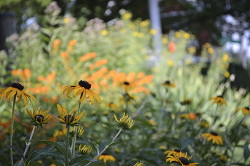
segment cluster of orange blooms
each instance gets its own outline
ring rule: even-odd
[[[27,79],[31,77],[31,70],[27,68],[23,70],[22,69],[12,70],[11,73],[13,76],[17,76],[21,78],[22,79]]]
[[[61,40],[59,39],[55,39],[52,45],[52,54],[54,54],[58,52],[60,48],[61,44]]]
[[[83,61],[83,62],[88,60],[89,59],[95,58],[96,57],[96,53],[95,52],[92,52],[88,53],[79,58],[79,61]]]
[[[67,52],[70,53],[73,51],[75,44],[76,46],[77,41],[74,39],[70,40],[70,41],[67,48]]]
[[[40,81],[45,82],[49,84],[51,84],[54,80],[56,75],[55,72],[51,72],[47,77],[41,76],[40,76],[37,78],[39,82]]]

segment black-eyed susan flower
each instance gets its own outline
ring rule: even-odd
[[[124,105],[126,105],[127,101],[129,105],[132,105],[132,102],[136,102],[135,97],[127,93],[123,93],[125,94],[122,94],[122,98],[119,99],[120,102]]]
[[[80,80],[78,84],[79,85],[75,85],[63,86],[62,88],[63,94],[66,93],[67,97],[70,98],[71,98],[70,95],[72,91],[75,98],[77,95],[81,95],[80,101],[79,99],[78,102],[82,102],[87,98],[87,94],[89,98],[92,105],[94,104],[94,100],[95,98],[100,105],[101,101],[101,100],[99,96],[92,90],[91,89],[91,84],[89,82]]]
[[[164,153],[165,154],[167,154],[167,156],[180,156],[180,154],[181,150],[179,149],[171,149],[173,150],[169,150]]]
[[[132,87],[131,83],[127,81],[124,81],[122,84],[122,85],[126,92],[128,92]]]
[[[219,145],[222,145],[223,144],[222,137],[217,134],[216,132],[212,132],[210,133],[206,133],[202,134],[202,137],[206,137],[207,141],[213,140],[212,141],[212,143],[215,144],[215,143]]]
[[[188,105],[192,103],[192,100],[187,98],[185,94],[184,100],[180,102],[182,106],[183,105]]]
[[[105,153],[104,153],[97,158],[99,160],[103,160],[103,163],[107,163],[105,162],[109,161],[111,162],[117,160],[111,155],[109,155]]]
[[[33,110],[30,110],[26,109],[27,112],[30,117],[31,120],[30,123],[35,126],[40,125],[42,127],[43,124],[47,124],[48,121],[50,117],[49,110],[50,112],[50,107],[47,111],[43,112],[42,111],[42,105],[37,112],[35,107],[33,107]]]
[[[205,120],[200,121],[202,122],[198,122],[198,124],[200,127],[207,128],[210,126],[209,123]]]
[[[89,154],[91,152],[92,148],[91,146],[87,147],[85,144],[83,147],[82,143],[79,147],[79,153],[83,155]]]
[[[216,96],[218,97],[213,97],[208,100],[214,100],[213,103],[214,104],[218,103],[219,104],[222,106],[223,105],[225,105],[226,107],[227,103],[223,98],[222,96]]]
[[[79,86],[78,84],[74,89],[74,93],[73,91],[74,98],[77,95],[81,95],[81,97],[79,101],[77,102],[83,102],[86,98],[87,94],[89,98],[92,105],[94,104],[94,100],[95,98],[100,105],[101,101],[101,100],[99,96],[92,90],[91,89],[91,84],[86,81],[84,81],[80,80],[79,82]]]
[[[125,112],[123,116],[118,122],[118,120],[115,114],[114,113],[114,117],[117,122],[119,126],[120,127],[121,127],[125,130],[130,130],[130,128],[134,125],[134,121],[127,115],[129,114],[125,115]]]
[[[23,106],[24,108],[27,104],[27,100],[28,98],[31,103],[31,97],[36,103],[36,101],[35,97],[27,93],[23,90],[24,88],[24,86],[20,83],[13,83],[11,87],[0,89],[0,100],[3,97],[7,98],[9,100],[15,96],[15,94],[18,99],[16,102],[17,103],[19,103],[23,97],[24,102],[24,106]]]
[[[60,124],[61,123],[69,125],[77,126],[78,124],[78,122],[85,113],[86,116],[85,111],[85,109],[81,114],[77,115],[77,113],[74,113],[74,111],[76,107],[76,106],[74,107],[70,113],[69,115],[68,112],[64,106],[61,107],[58,103],[57,105],[59,114],[58,118],[59,117]]]
[[[140,162],[142,161],[138,162],[133,166],[142,166],[144,165]]]
[[[181,166],[194,166],[200,163],[190,163],[189,159],[190,160],[192,156],[188,158],[187,156],[187,152],[185,156],[183,154],[183,157],[181,151],[179,156],[177,155],[171,156],[167,156],[166,158],[166,162],[171,162],[169,163],[173,162],[173,161],[181,164]]]
[[[240,111],[240,109],[245,116],[247,113],[250,115],[250,111],[249,107],[244,107],[242,108],[238,108],[237,111]]]
[[[175,84],[174,84],[168,80],[166,81],[161,85],[166,86],[169,88],[175,88],[176,87]]]

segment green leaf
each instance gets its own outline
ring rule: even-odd
[[[30,163],[29,162],[28,166],[42,166],[44,165],[36,161],[34,161]]]
[[[97,154],[99,154],[99,145],[96,143],[90,141],[90,138],[89,141],[96,149],[97,150]]]
[[[93,162],[98,161],[93,159],[89,156],[87,155],[84,156],[79,156],[72,159],[69,163],[69,164],[73,166],[77,166],[80,162],[86,161],[90,162],[89,161]]]
[[[21,162],[17,162],[17,164],[16,162],[14,166],[19,166],[19,163]],[[21,166],[23,166],[24,162],[22,162]]]
[[[181,150],[185,149],[188,145],[196,141],[196,139],[192,137],[188,138],[185,138],[182,143]]]
[[[63,145],[63,143],[51,141],[44,141],[40,140],[42,141],[36,141],[42,143],[49,145],[55,145],[55,149],[59,151],[58,152],[64,156],[65,158],[66,154],[66,150]]]
[[[40,157],[40,155],[45,154],[49,151],[53,149],[55,146],[56,145],[53,145],[49,147],[46,147],[42,149],[37,150],[32,153],[29,159],[29,161],[33,161]]]
[[[49,156],[53,156],[60,160],[65,161],[65,157],[58,152],[56,151],[51,151],[44,153],[41,155]]]
[[[1,150],[0,152],[0,157],[4,162],[7,166],[9,165],[9,161],[6,156]]]
[[[244,156],[245,160],[247,160],[249,156],[250,152],[249,151],[248,144],[247,142],[244,146]]]
[[[13,149],[20,155],[21,155],[21,156],[24,160],[25,162],[25,157],[23,156],[23,152],[20,148],[15,146],[7,145],[9,147]]]

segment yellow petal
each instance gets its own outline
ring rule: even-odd
[[[89,90],[89,89],[84,90],[86,91],[90,99],[92,106],[94,103],[94,98],[90,91]]]
[[[27,98],[23,92],[22,95],[24,102],[24,106],[23,106],[24,108],[27,104]]]
[[[78,102],[83,102],[86,98],[86,90],[83,92],[83,96],[81,98]]]
[[[89,90],[94,97],[95,97],[99,104],[101,104],[101,99],[93,90],[89,89]]]

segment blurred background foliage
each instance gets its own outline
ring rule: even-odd
[[[65,15],[55,1],[45,8],[40,25],[35,23],[26,28],[20,36],[15,34],[11,36],[7,40],[10,56],[1,50],[1,85],[8,82],[21,81],[27,91],[37,98],[37,105],[43,105],[43,109],[51,107],[52,119],[39,133],[37,139],[64,142],[65,129],[62,125],[58,124],[56,104],[65,105],[69,110],[77,105],[78,98],[68,99],[61,91],[62,85],[75,85],[80,80],[86,80],[90,82],[94,91],[102,98],[102,104],[91,106],[86,99],[82,105],[82,110],[86,110],[87,115],[81,119],[81,123],[85,130],[81,138],[78,138],[78,144],[91,144],[88,140],[100,145],[100,150],[104,147],[117,130],[114,114],[120,118],[126,110],[134,118],[135,124],[129,132],[125,132],[118,138],[119,144],[110,148],[106,152],[115,157],[116,161],[105,163],[109,165],[132,165],[141,160],[146,165],[167,165],[165,151],[177,148],[193,156],[191,161],[209,166],[214,164],[221,165],[240,165],[249,164],[249,114],[244,115],[238,108],[249,106],[249,95],[248,90],[239,86],[237,90],[231,86],[235,80],[235,75],[229,71],[231,63],[235,61],[220,48],[214,48],[209,42],[202,45],[201,55],[199,59],[193,57],[197,50],[193,44],[196,39],[194,34],[183,30],[171,31],[166,35],[162,36],[163,47],[161,60],[157,59],[152,50],[152,36],[157,32],[150,28],[150,21],[146,19],[134,19],[132,13],[124,11],[121,16],[113,25],[109,25],[99,18],[89,20],[85,18],[76,18],[69,14]],[[17,110],[14,138],[14,145],[20,145],[23,150],[25,146],[24,137],[28,137],[31,129],[28,123],[27,115],[19,103],[15,105]],[[0,103],[1,125],[1,150],[7,154],[9,150],[7,146],[9,138],[9,123],[11,109],[10,102],[2,99]],[[201,138],[201,134],[215,130],[223,139],[223,145],[212,145],[212,143]],[[53,163],[60,166],[60,161],[48,156],[42,156],[40,162],[46,165]],[[226,106],[215,105],[209,98],[222,95],[226,102]],[[126,95],[123,85],[126,80],[131,85]],[[12,62],[11,66],[12,70],[9,74],[6,70],[8,62]],[[36,149],[43,148],[45,144],[36,144]],[[17,161],[21,158],[16,153],[13,160]],[[173,87],[165,85],[166,81],[171,81]],[[96,152],[94,149],[89,155],[94,157]],[[129,98],[131,104],[126,104],[127,94]]]
[[[240,22],[241,27],[245,30],[249,30],[249,23],[250,17],[249,10],[250,2],[246,0],[229,0],[225,1],[209,0],[160,0],[159,2],[162,26],[163,33],[168,33],[169,30],[183,30],[187,32],[190,32],[197,36],[197,39],[199,43],[196,55],[200,55],[202,45],[208,42],[214,45],[221,46],[222,32],[223,32],[222,25],[225,24],[228,15],[233,17]],[[149,19],[149,11],[148,2],[145,3],[145,0],[93,0],[89,1],[75,0],[55,0],[61,9],[60,15],[70,14],[77,19],[82,18],[89,20],[95,18],[99,18],[107,22],[112,21],[114,22],[121,17],[120,10],[123,9],[127,10],[133,13],[133,20],[140,18],[144,20]],[[44,9],[53,1],[51,0],[9,0],[0,2],[0,11],[2,12],[6,11],[15,13],[17,18],[18,28],[18,32],[27,27],[27,20],[31,19],[36,21],[38,24],[43,26],[43,16],[45,13]],[[228,32],[222,37],[232,37],[232,32]],[[78,27],[82,30],[84,26]]]

